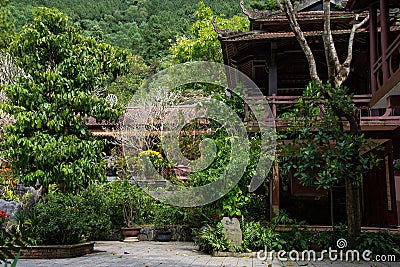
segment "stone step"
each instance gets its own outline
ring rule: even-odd
[[[126,237],[124,240],[124,242],[138,242],[139,241],[138,237]]]

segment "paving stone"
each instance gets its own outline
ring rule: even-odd
[[[26,259],[20,259],[18,262],[18,267],[35,267],[82,266],[92,266],[96,267],[109,266],[123,266],[151,267],[155,266],[160,267],[168,267],[172,266],[185,267],[201,267],[205,266],[210,267],[220,267],[224,266],[229,267],[272,267],[292,266],[297,267],[301,266],[318,267],[339,266],[350,267],[388,267],[400,266],[400,262],[390,263],[364,262],[352,262],[354,263],[336,261],[336,262],[327,261],[319,262],[306,262],[302,261],[296,262],[281,262],[276,259],[272,261],[262,261],[256,258],[213,257],[197,251],[197,247],[193,243],[187,242],[170,242],[166,243],[160,242],[152,242],[142,241],[134,243],[126,243],[120,242],[108,241],[106,242],[96,242],[95,247],[96,253],[81,257],[75,258],[47,260],[39,259],[32,260]]]

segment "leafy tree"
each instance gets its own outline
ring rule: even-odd
[[[120,76],[114,81],[106,88],[107,93],[113,94],[117,96],[120,103],[124,105],[127,105],[144,81],[152,72],[152,68],[146,65],[143,59],[139,56],[133,56],[131,62],[130,66],[130,70],[128,74]]]
[[[11,34],[13,33],[15,29],[14,22],[14,18],[11,13],[9,9],[9,1],[7,0],[0,0],[0,48],[5,48],[9,42]]]
[[[216,22],[219,27],[239,30],[243,31],[248,30],[248,19],[243,16],[235,16],[230,19],[226,19],[224,15],[216,16],[210,7],[206,6],[203,2],[198,2],[198,8],[195,13],[197,20],[190,28],[191,37],[182,37],[178,38],[176,43],[170,49],[172,54],[172,58],[175,63],[181,63],[195,60],[199,60],[218,62],[223,62],[222,54],[217,32],[215,31],[212,23],[212,19],[216,18]]]
[[[331,218],[332,226],[334,226],[333,197],[333,193],[332,186],[337,185],[344,184],[346,178],[350,177],[354,181],[359,181],[362,174],[371,168],[371,166],[376,166],[380,160],[372,153],[365,153],[359,156],[355,162],[353,157],[355,153],[359,153],[359,147],[363,147],[365,150],[372,149],[374,144],[362,135],[354,135],[348,131],[344,131],[342,121],[333,111],[336,105],[346,106],[346,109],[352,110],[352,112],[357,113],[357,108],[353,105],[352,95],[348,93],[348,89],[344,87],[335,88],[334,94],[331,99],[327,100],[321,92],[332,90],[329,84],[323,85],[312,81],[305,90],[302,97],[300,97],[293,113],[291,116],[294,120],[287,132],[288,136],[294,137],[290,143],[284,147],[284,154],[291,156],[284,157],[282,161],[283,169],[287,172],[293,171],[294,177],[299,179],[303,185],[322,187],[326,189],[330,189],[331,199]]]
[[[264,1],[256,0],[252,0],[254,1],[249,1],[249,4],[251,8],[261,10],[270,10],[272,11],[279,10],[279,5],[276,0],[268,0]]]
[[[353,55],[353,44],[356,31],[368,21],[368,16],[359,23],[353,25],[350,32],[347,56],[343,62],[340,61],[333,39],[331,28],[330,13],[330,0],[323,0],[324,30],[322,36],[328,73],[328,83],[332,85],[324,86],[318,72],[314,55],[297,20],[293,5],[295,1],[287,0],[279,0],[278,2],[282,11],[285,13],[291,27],[300,46],[306,57],[308,62],[311,80],[321,84],[315,93],[321,95],[329,105],[332,113],[335,117],[340,118],[344,117],[349,123],[351,136],[347,134],[341,127],[342,137],[353,136],[347,143],[350,147],[345,148],[351,153],[347,157],[347,172],[344,178],[346,193],[346,208],[348,225],[351,235],[351,242],[354,246],[357,237],[361,231],[360,183],[363,169],[360,165],[363,161],[360,155],[363,148],[363,142],[360,142],[362,135],[359,116],[357,111],[344,93],[341,86],[348,78]],[[303,152],[308,154],[308,149]]]
[[[34,184],[37,180],[44,186],[54,183],[63,184],[69,189],[75,189],[93,180],[102,180],[104,176],[105,162],[102,152],[105,145],[105,141],[94,139],[85,123],[87,117],[94,117],[98,123],[104,120],[115,121],[121,114],[121,108],[110,104],[103,98],[96,96],[93,92],[99,87],[103,86],[118,75],[127,71],[129,64],[129,54],[125,51],[105,43],[99,43],[95,39],[82,36],[79,30],[69,23],[66,16],[56,9],[39,8],[35,11],[33,24],[25,26],[10,44],[9,52],[17,61],[18,66],[24,70],[27,77],[20,77],[17,83],[8,85],[3,88],[9,100],[2,105],[2,109],[15,117],[15,123],[5,128],[5,138],[1,143],[2,152],[24,184]]]

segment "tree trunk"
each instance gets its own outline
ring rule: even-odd
[[[350,237],[350,246],[355,247],[357,238],[361,232],[361,223],[362,219],[361,208],[360,183],[360,179],[362,179],[362,174],[360,174],[360,177],[348,176],[345,177],[346,204],[347,223],[349,229]],[[359,114],[351,114],[345,113],[344,116],[349,122],[350,126],[350,133],[355,136],[359,136],[362,134],[361,129],[360,123],[360,119],[357,115]],[[357,147],[356,151],[352,157],[352,163],[360,162],[360,157],[359,153],[362,149],[359,143],[352,144]],[[355,169],[354,172],[358,172]]]
[[[334,216],[334,201],[333,190],[333,186],[330,186],[330,209],[331,221],[332,231],[334,228],[334,221],[335,223]]]
[[[350,246],[353,247],[356,245],[356,240],[361,232],[361,217],[360,194],[360,186],[356,183],[347,177],[345,178],[346,204],[346,208],[348,227],[350,235]]]

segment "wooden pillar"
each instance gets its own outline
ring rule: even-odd
[[[394,183],[395,191],[395,199],[396,208],[397,226],[399,230],[400,228],[400,170],[394,170],[394,179],[395,185]],[[393,142],[393,159],[395,159],[399,160],[400,158],[400,134],[398,129],[394,135],[392,140]]]
[[[373,70],[374,70],[374,66],[378,58],[377,53],[377,12],[376,8],[371,5],[369,9],[370,18],[369,23],[370,32],[369,36],[370,50],[370,67],[371,93],[374,95],[377,89],[377,80]]]
[[[280,189],[279,172],[279,167],[278,163],[274,162],[272,169],[272,178],[270,182],[270,218],[272,218],[277,215],[278,215],[279,211],[279,193]]]
[[[277,46],[276,42],[271,42],[271,47],[270,56],[271,60],[269,70],[269,96],[274,95],[272,94],[277,94],[277,69],[276,54]]]
[[[386,58],[386,52],[389,45],[389,34],[390,30],[389,21],[389,10],[387,0],[380,0],[380,15],[381,35],[381,39],[382,61],[383,82],[387,81],[389,77],[389,71],[388,64]]]

